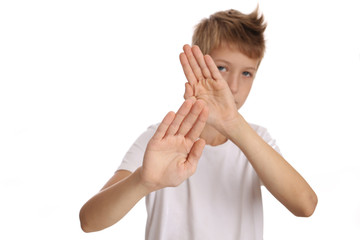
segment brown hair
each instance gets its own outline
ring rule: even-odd
[[[208,18],[203,19],[195,28],[192,40],[192,45],[198,45],[204,54],[210,54],[212,50],[223,44],[230,44],[236,46],[244,54],[251,58],[255,58],[262,59],[265,51],[265,44],[264,33],[266,26],[263,15],[259,15],[258,6],[251,14],[245,14],[233,9],[217,12],[213,14]]]

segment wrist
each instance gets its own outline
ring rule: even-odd
[[[232,135],[236,133],[239,129],[240,126],[243,125],[244,119],[241,115],[240,113],[236,112],[233,117],[225,121],[223,121],[219,124],[219,128],[221,129],[218,129],[223,135],[229,139],[231,139]]]
[[[153,183],[152,184],[146,181],[143,176],[143,168],[142,166],[138,168],[134,173],[136,176],[137,182],[139,187],[145,196],[154,191],[157,190]]]

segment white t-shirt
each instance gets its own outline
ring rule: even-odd
[[[217,240],[221,239],[230,240],[263,240],[263,211],[261,193],[261,183],[255,171],[245,156],[237,146],[229,140],[223,144],[215,147],[206,144],[195,174],[175,188],[165,188],[149,194],[146,198],[146,205],[148,216],[146,230],[146,240]],[[148,142],[155,132],[158,125],[153,125],[136,140],[125,156],[119,168],[133,172],[142,165],[143,157]],[[251,124],[252,128],[272,147],[279,152],[278,147],[265,128]]]

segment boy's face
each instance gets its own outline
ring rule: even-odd
[[[232,93],[234,97],[236,105],[238,109],[243,105],[251,89],[257,70],[260,59],[252,59],[248,57],[242,53],[236,48],[229,45],[222,45],[212,51],[210,55],[213,59],[223,77],[227,82]]]

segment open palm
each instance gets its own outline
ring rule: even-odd
[[[150,189],[155,190],[166,187],[177,186],[192,175],[193,175],[196,169],[198,161],[205,145],[205,140],[198,139],[206,123],[208,112],[206,105],[203,101],[198,101],[194,98],[190,98],[184,102],[176,114],[172,112],[168,113],[159,126],[153,137],[149,142],[144,157],[141,175],[143,180]]]
[[[209,108],[210,113],[209,118],[209,123],[213,125],[220,121],[225,122],[234,117],[237,110],[233,96],[227,83],[223,78],[212,58],[208,55],[204,56],[198,46],[191,47],[188,45],[184,45],[184,52],[180,54],[180,60],[186,77],[188,81],[186,85],[184,97],[187,98],[193,96],[206,102]]]

